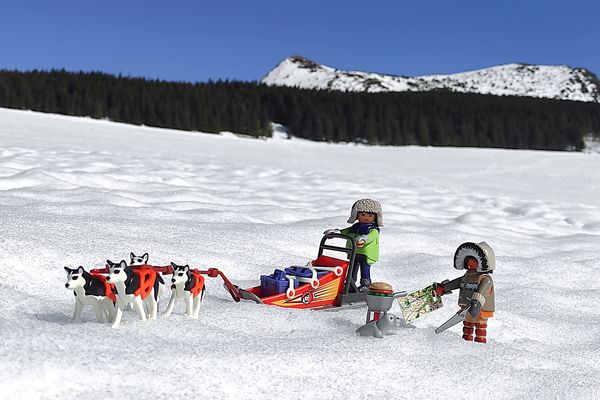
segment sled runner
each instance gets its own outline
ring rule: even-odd
[[[250,300],[263,304],[275,305],[281,307],[320,309],[339,307],[365,306],[366,292],[359,292],[353,279],[354,260],[356,252],[356,247],[353,240],[347,236],[336,233],[324,234],[321,240],[317,258],[305,266],[297,266],[286,268],[282,270],[275,270],[273,274],[261,276],[261,285],[245,289],[238,289],[238,293],[243,299]],[[322,254],[326,250],[344,253],[347,259],[340,259]],[[335,246],[326,243],[329,239],[344,239],[347,243],[346,247]]]

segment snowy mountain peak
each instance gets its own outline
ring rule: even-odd
[[[600,102],[600,82],[596,76],[588,70],[563,66],[530,65],[514,63],[467,72],[445,75],[431,75],[412,77],[388,75],[356,71],[345,71],[318,64],[301,56],[293,56],[284,60],[264,77],[262,82],[268,85],[297,87],[307,89],[318,89],[359,92],[391,92],[448,90],[457,92],[534,97],[591,102]]]

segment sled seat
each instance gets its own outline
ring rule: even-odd
[[[347,260],[343,260],[323,255],[321,255],[315,260],[311,262],[311,266],[319,272],[333,272],[336,276],[340,276],[348,271],[349,261]]]

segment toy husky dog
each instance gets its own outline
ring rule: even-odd
[[[130,254],[130,261],[129,265],[132,266],[140,266],[147,265],[149,257],[148,253],[145,253],[141,256],[136,256],[132,251]],[[133,304],[129,303],[125,306],[124,310],[127,311],[132,311],[132,305]],[[159,295],[162,295],[162,285],[159,291]]]
[[[67,274],[67,279],[66,288],[73,290],[75,298],[75,307],[72,320],[75,322],[80,320],[81,313],[84,305],[91,305],[95,313],[98,322],[104,322],[105,318],[109,322],[113,321],[115,314],[115,305],[116,299],[114,291],[114,286],[108,283],[103,275],[97,274],[91,274],[84,270],[81,266],[76,269],[64,268]]]
[[[166,317],[170,316],[173,310],[176,299],[183,298],[186,305],[186,315],[197,320],[199,314],[200,304],[202,300],[205,289],[205,280],[203,276],[195,270],[190,270],[189,265],[181,266],[171,263],[173,270],[173,275],[171,280],[172,284],[171,288],[172,290],[171,298],[165,313]]]
[[[140,256],[136,256],[135,254],[131,252],[130,255],[130,266],[137,266],[146,265],[148,262],[149,257],[148,253],[144,253],[144,255]]]
[[[131,303],[138,314],[140,320],[152,319],[156,319],[158,309],[157,296],[158,296],[159,284],[164,282],[160,275],[154,269],[141,267],[134,269],[123,260],[119,263],[114,263],[107,259],[109,273],[106,279],[115,286],[116,292],[116,311],[112,326],[115,327],[119,326],[125,305]],[[144,308],[144,302],[148,307],[148,316]]]
[[[145,253],[141,256],[136,256],[132,251],[130,254],[130,261],[129,266],[143,266],[148,264],[149,254]],[[164,286],[161,285],[159,291],[157,302],[164,294]],[[163,274],[163,279],[170,280],[170,275],[168,274]],[[131,311],[131,306],[132,305],[128,304],[126,309]]]

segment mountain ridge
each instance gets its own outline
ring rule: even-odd
[[[485,94],[501,96],[515,96],[545,98],[600,103],[600,80],[590,71],[583,68],[574,68],[562,65],[558,66],[537,65],[518,63],[506,64],[460,73],[441,75],[426,75],[413,77],[369,72],[341,70],[317,63],[301,56],[291,56],[282,61],[260,81],[271,86],[286,86],[303,88],[340,91],[380,93],[387,92],[411,92],[441,90],[447,90],[456,92]]]

